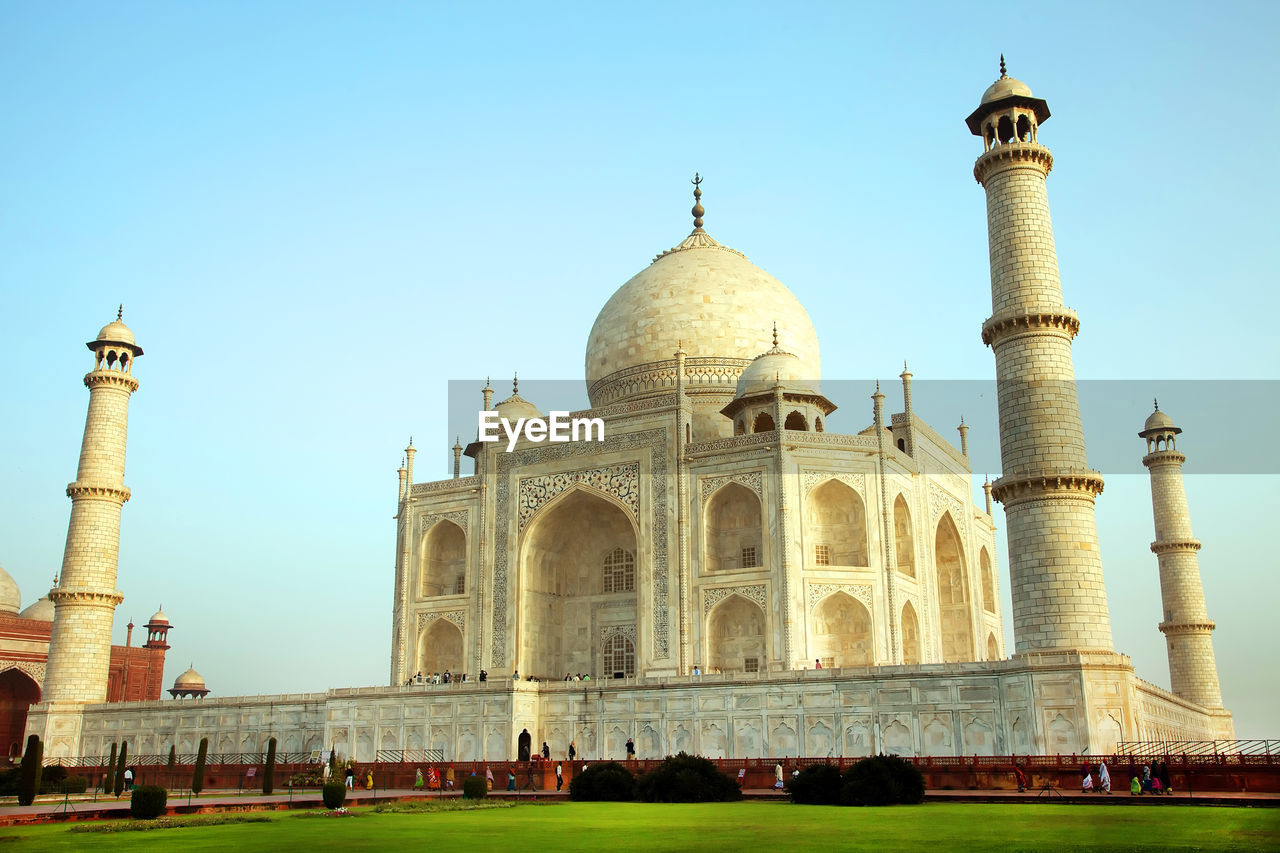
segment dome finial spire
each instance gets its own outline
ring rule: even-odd
[[[695,229],[701,229],[703,225],[703,217],[706,212],[700,202],[701,194],[700,186],[702,179],[699,173],[695,172],[695,177],[691,182],[695,188],[693,192],[695,200],[695,204],[691,211],[694,218]]]
[[[1158,402],[1158,398],[1153,398],[1154,410],[1155,411],[1159,412]]]
[[[117,322],[121,322],[122,320],[123,305],[122,303],[118,305]]]
[[[1007,71],[1005,58],[1002,52],[1000,55],[1000,74],[1001,78],[1007,77]]]
[[[776,350],[778,346],[778,328],[776,320],[773,323],[773,346]]]
[[[518,396],[518,372],[513,374],[513,396]]]

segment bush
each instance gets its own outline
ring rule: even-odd
[[[841,800],[845,805],[865,805],[872,806],[898,804],[917,804],[923,801],[925,788],[922,773],[909,761],[893,755],[879,755],[860,760],[844,773]]]
[[[147,785],[135,785],[131,794],[130,813],[133,818],[147,820],[157,818],[165,813],[167,801],[167,790],[161,786]]]
[[[124,790],[125,774],[127,766],[127,741],[122,741],[120,745],[120,750],[115,773],[114,787],[113,791],[117,799]]]
[[[473,774],[465,778],[463,782],[463,794],[466,799],[476,800],[486,798],[488,791],[488,786],[486,778]]]
[[[710,759],[681,753],[668,757],[657,767],[636,779],[635,793],[638,799],[650,802],[720,802],[741,800],[741,790],[737,781],[719,770]]]
[[[40,794],[63,794],[63,784],[67,777],[66,768],[60,765],[51,765],[43,768],[40,783]]]
[[[276,757],[277,738],[271,737],[268,743],[268,750],[262,783],[262,791],[264,795],[268,795],[273,794]]]
[[[16,796],[19,786],[21,774],[20,768],[14,768],[12,769],[0,771],[0,796]]]
[[[65,792],[72,794],[83,794],[88,790],[89,781],[87,777],[76,775],[66,777],[63,783]]]
[[[118,745],[112,742],[110,756],[106,768],[102,788],[104,794],[111,792],[114,786],[115,770]]]
[[[799,774],[787,782],[786,789],[791,796],[792,802],[798,804],[823,805],[840,805],[843,780],[838,767],[823,763],[811,765],[802,769]]]
[[[199,744],[198,752],[195,764],[193,768],[193,773],[191,787],[192,792],[199,795],[203,789],[208,746],[208,738],[202,738]]]
[[[345,801],[347,790],[344,781],[339,780],[325,783],[322,789],[322,797],[325,807],[332,810],[341,807]]]
[[[31,805],[34,801],[36,794],[39,789],[42,772],[43,745],[37,735],[31,734],[28,738],[25,752],[22,759],[21,772],[18,800],[19,805]]]
[[[569,786],[570,798],[575,801],[629,801],[634,798],[635,778],[627,768],[616,762],[591,763],[587,768],[573,777]]]

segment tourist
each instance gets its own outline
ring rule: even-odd
[[[1151,790],[1154,795],[1160,795],[1162,792],[1163,786],[1158,775],[1153,775],[1151,781]]]
[[[566,672],[564,679],[567,682],[572,680],[572,677],[570,673]]]
[[[509,767],[507,775],[507,786],[506,790],[511,791],[516,791],[516,775],[513,768]]]
[[[440,790],[440,777],[437,769],[433,765],[428,772],[428,788],[431,790]]]
[[[1093,791],[1093,785],[1092,774],[1089,766],[1086,762],[1081,768],[1082,776],[1082,793],[1089,793]]]
[[[576,673],[574,679],[575,682],[580,682],[581,680],[581,673]]]
[[[133,786],[134,778],[134,771],[133,767],[128,767],[124,773],[124,780],[123,785],[126,792],[131,791]]]
[[[369,790],[373,789],[374,785],[374,779],[373,774],[371,770],[367,772],[365,788]]]
[[[569,745],[568,752],[568,759],[570,762],[574,761],[577,753],[576,750],[576,743],[572,740]]]
[[[556,785],[556,791],[561,791],[563,784],[563,772],[561,763],[557,763],[555,767]]]
[[[1158,778],[1160,778],[1164,794],[1168,795],[1172,794],[1172,790],[1171,779],[1167,759],[1159,762]]]
[[[1130,790],[1131,796],[1140,796],[1142,792],[1140,782],[1137,776],[1133,775],[1130,782]]]
[[[479,681],[482,683],[487,682],[487,675],[488,677],[487,670],[481,669],[479,675]]]
[[[423,681],[423,673],[419,670],[413,680],[420,685]]]
[[[1111,777],[1105,761],[1101,761],[1098,770],[1099,780],[1101,789],[1106,795],[1111,795]]]
[[[815,669],[821,670],[823,667],[820,659],[815,659]]]
[[[423,774],[421,768],[417,768],[413,785],[414,790],[421,790],[423,786]]]
[[[354,789],[355,772],[353,766],[348,765],[345,772],[345,781],[347,789]]]
[[[784,773],[782,763],[777,763],[774,768],[775,782],[774,788],[777,790],[782,790],[784,786]]]
[[[494,782],[493,774],[491,768],[486,766],[485,774],[487,789],[487,791],[492,791]]]
[[[1141,784],[1141,789],[1143,793],[1151,792],[1152,788],[1151,780],[1152,778],[1150,767],[1145,763],[1142,767]]]
[[[635,747],[633,739],[629,737],[626,743],[627,760],[635,760]]]
[[[519,677],[518,668],[513,670],[512,681],[519,681]]]
[[[548,743],[544,741],[542,745],[541,753],[543,760],[549,760],[550,756],[550,749]]]
[[[702,674],[699,665],[695,663],[692,674],[695,676],[699,676]]]
[[[1014,773],[1018,792],[1024,792],[1027,787],[1027,778],[1023,769],[1019,763],[1015,762],[1014,767]]]
[[[583,675],[583,681],[590,681],[592,677],[588,673]]]
[[[455,776],[454,769],[450,763],[447,768],[445,774],[445,788],[451,790],[455,788]]]
[[[451,683],[452,677],[450,672],[447,668],[443,674],[442,679],[443,683],[447,684]]]

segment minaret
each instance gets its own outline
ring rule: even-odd
[[[1142,461],[1150,473],[1156,540],[1149,546],[1158,559],[1164,620],[1158,626],[1166,638],[1172,692],[1207,709],[1223,707],[1212,641],[1215,624],[1208,618],[1197,556],[1202,544],[1193,537],[1181,468],[1186,458],[1176,447],[1176,436],[1181,432],[1168,415],[1160,411],[1157,405],[1138,436],[1146,440],[1147,452]]]
[[[1070,347],[1080,325],[1076,314],[1064,307],[1045,182],[1054,161],[1048,149],[1037,142],[1038,126],[1051,116],[1045,100],[1034,98],[1028,86],[1008,76],[1001,56],[1001,74],[966,121],[972,133],[984,139],[984,151],[975,163],[974,176],[986,190],[993,314],[982,326],[982,338],[995,354],[1003,473],[992,485],[993,495],[1006,509],[1016,652],[1114,649],[1096,529],[1094,500],[1104,487],[1101,475],[1088,469]]]
[[[453,455],[453,478],[456,479],[460,478],[461,458],[463,452],[463,448],[460,443],[460,436],[455,436],[455,445],[451,448]]]
[[[122,319],[122,306],[116,320],[101,329],[97,338],[86,345],[94,354],[94,368],[84,378],[90,397],[76,480],[66,487],[72,506],[59,584],[49,593],[55,608],[46,674],[41,698],[44,703],[100,703],[106,701],[114,609],[124,598],[116,589],[121,511],[131,492],[124,485],[128,408],[131,395],[140,385],[131,372],[134,360],[144,354]]]

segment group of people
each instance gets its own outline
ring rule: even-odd
[[[374,786],[374,777],[371,769],[368,769],[363,777],[358,777],[355,767],[349,764],[346,768],[345,773],[345,784],[348,789],[355,789],[357,784],[361,784],[367,789],[372,790]]]
[[[563,680],[567,682],[570,681],[575,681],[579,682],[584,681],[590,681],[592,677],[588,674],[584,675],[579,673],[572,675],[566,672]]]
[[[1168,794],[1172,792],[1168,763],[1155,760],[1149,765],[1144,763],[1140,770],[1133,762],[1128,766],[1129,786],[1131,797],[1148,793],[1157,794]],[[1111,776],[1105,761],[1101,761],[1095,771],[1088,763],[1082,764],[1082,793],[1100,793],[1111,794]],[[1015,772],[1019,777],[1019,791],[1023,790],[1024,782],[1020,768],[1015,765]],[[1098,780],[1095,786],[1094,779],[1095,774]]]

